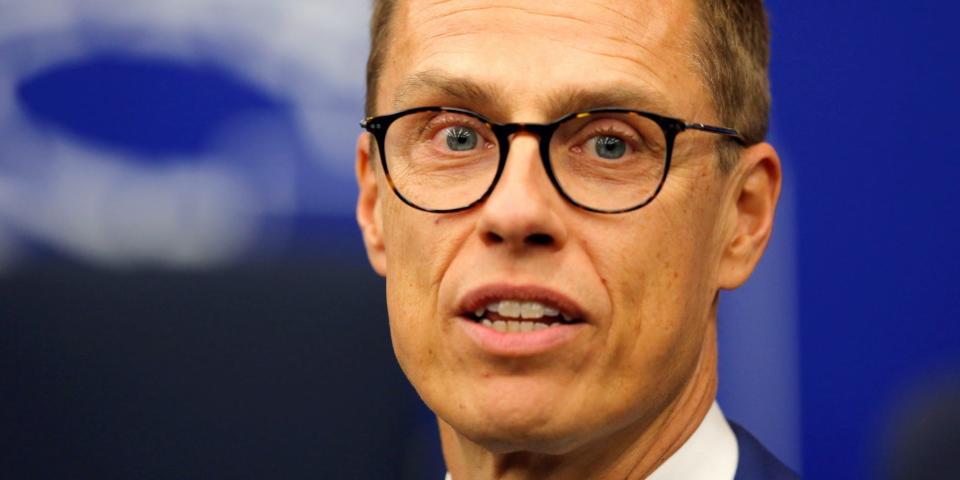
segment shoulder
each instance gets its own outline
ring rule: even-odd
[[[799,479],[798,475],[791,470],[764,447],[755,437],[742,427],[733,422],[728,422],[736,437],[739,451],[738,465],[734,480],[790,480]]]

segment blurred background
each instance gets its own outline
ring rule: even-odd
[[[369,271],[352,214],[355,195],[352,152],[362,112],[368,2],[192,0],[0,0],[0,478],[443,478],[435,424],[394,363],[387,330],[382,280]],[[960,106],[957,6],[933,1],[849,3],[771,1],[773,112],[771,139],[783,156],[787,180],[772,244],[757,273],[743,289],[723,295],[719,321],[721,338],[720,401],[727,415],[755,433],[770,449],[807,478],[958,478],[960,443],[960,216],[957,209],[960,153],[953,120]]]

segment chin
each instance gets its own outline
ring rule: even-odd
[[[581,428],[577,428],[578,422],[570,421],[572,417],[527,396],[526,402],[518,403],[500,401],[492,405],[474,405],[469,408],[455,412],[452,418],[443,418],[444,422],[475,443],[494,453],[528,452],[555,455],[566,453],[584,442]]]
[[[475,443],[496,454],[504,454],[520,452],[525,452],[549,455],[561,455],[573,450],[582,442],[570,432],[557,431],[541,428],[530,429],[513,425],[492,425],[486,424],[476,431],[461,433]]]

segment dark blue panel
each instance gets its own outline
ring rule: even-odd
[[[954,121],[960,108],[956,20],[959,7],[947,2],[812,2],[772,1],[774,38],[773,81],[777,122],[782,128],[782,150],[798,175],[798,227],[805,476],[809,478],[870,478],[882,460],[877,453],[891,409],[909,388],[937,369],[960,362],[960,287],[956,278],[960,268],[960,217],[955,206],[960,176],[960,155]]]
[[[7,479],[125,478],[152,479],[441,479],[443,468],[420,459],[437,457],[436,424],[431,422],[430,437],[421,443],[410,432],[423,427],[424,408],[398,368],[390,346],[382,281],[369,271],[331,258],[281,263],[202,274],[148,273],[122,274],[60,266],[0,280],[0,387],[0,477]]]
[[[214,64],[188,63],[167,59],[112,55],[104,55],[74,62],[55,65],[20,82],[17,89],[17,97],[21,105],[35,120],[61,129],[85,139],[153,156],[194,154],[203,151],[221,126],[235,116],[253,112],[280,111],[286,108],[282,102]]]

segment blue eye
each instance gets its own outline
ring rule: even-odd
[[[476,131],[472,128],[460,126],[450,127],[445,129],[447,147],[454,151],[468,151],[474,149],[478,143],[478,136]]]
[[[596,154],[601,158],[614,160],[622,157],[626,152],[626,143],[622,139],[612,136],[603,135],[595,137],[592,141]]]

